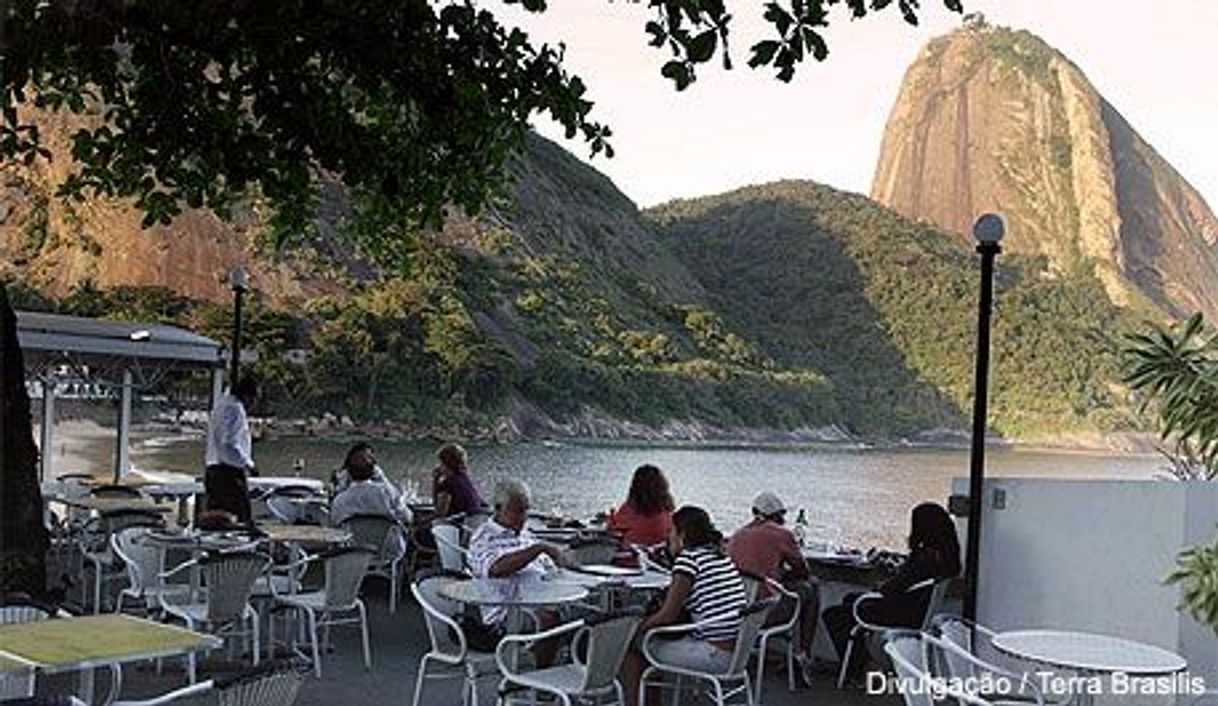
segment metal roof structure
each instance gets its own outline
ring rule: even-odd
[[[181,328],[166,325],[137,323],[25,311],[17,311],[18,340],[25,356],[32,362],[69,357],[78,363],[95,365],[119,359],[157,361],[183,367],[223,367],[226,363],[226,348],[217,341]]]
[[[118,439],[115,466],[115,481],[130,468],[129,451],[131,410],[134,389],[150,390],[173,370],[203,369],[211,371],[213,404],[220,395],[229,352],[220,342],[179,327],[24,311],[17,311],[17,337],[24,356],[27,380],[38,380],[42,401],[41,449],[51,449],[55,416],[55,399],[61,386],[70,379],[97,383],[119,391]],[[50,477],[50,453],[42,453],[42,478]],[[241,351],[242,363],[254,362],[256,355],[251,351]]]

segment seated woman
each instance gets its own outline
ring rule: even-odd
[[[917,629],[921,626],[927,610],[931,593],[929,589],[910,592],[911,587],[925,580],[954,578],[961,573],[960,549],[953,521],[945,509],[935,503],[923,503],[912,509],[911,529],[908,541],[910,555],[896,574],[876,589],[883,595],[881,599],[866,602],[860,606],[860,615],[867,623],[889,627]],[[858,594],[847,595],[841,604],[824,610],[822,617],[840,658],[844,658],[851,631],[855,625],[853,610]],[[866,651],[856,644],[847,673],[850,679],[857,680],[865,663]]]
[[[714,625],[676,639],[655,643],[653,652],[657,660],[667,664],[712,672],[723,672],[729,667],[739,626],[738,612],[748,604],[742,575],[722,550],[723,536],[715,527],[704,509],[686,505],[672,515],[672,527],[668,540],[670,550],[675,556],[671,583],[660,607],[643,621],[638,630],[639,640],[651,628],[677,623],[686,610],[692,622],[719,621]],[[646,663],[640,651],[632,648],[623,666],[623,681],[627,703],[633,706],[637,698],[640,678]]]
[[[440,518],[477,512],[483,510],[484,504],[468,472],[468,457],[464,448],[457,444],[446,444],[438,451],[437,455],[440,465],[432,471],[435,516]]]
[[[624,541],[636,545],[652,546],[665,542],[671,530],[674,504],[667,480],[658,467],[649,464],[638,467],[634,472],[626,501],[617,509],[609,513],[607,520],[608,529],[621,535]]]

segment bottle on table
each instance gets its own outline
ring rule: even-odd
[[[798,511],[793,530],[798,544],[801,547],[806,546],[809,534],[809,524],[806,515],[805,509],[801,507]]]

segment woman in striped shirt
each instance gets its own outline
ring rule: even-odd
[[[739,626],[739,612],[748,604],[741,574],[723,551],[723,536],[715,527],[704,509],[686,505],[673,514],[668,542],[670,550],[675,557],[671,583],[660,608],[645,619],[637,634],[641,636],[652,628],[676,623],[687,610],[693,623],[713,623],[681,638],[653,643],[653,653],[658,662],[713,673],[725,672],[729,665]],[[640,676],[646,665],[641,652],[636,649],[630,652],[624,666],[624,685],[628,704],[633,706],[637,697]]]

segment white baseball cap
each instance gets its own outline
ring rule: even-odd
[[[755,497],[752,503],[752,509],[759,515],[766,517],[786,512],[786,508],[781,500],[776,494],[767,491],[759,494]]]

